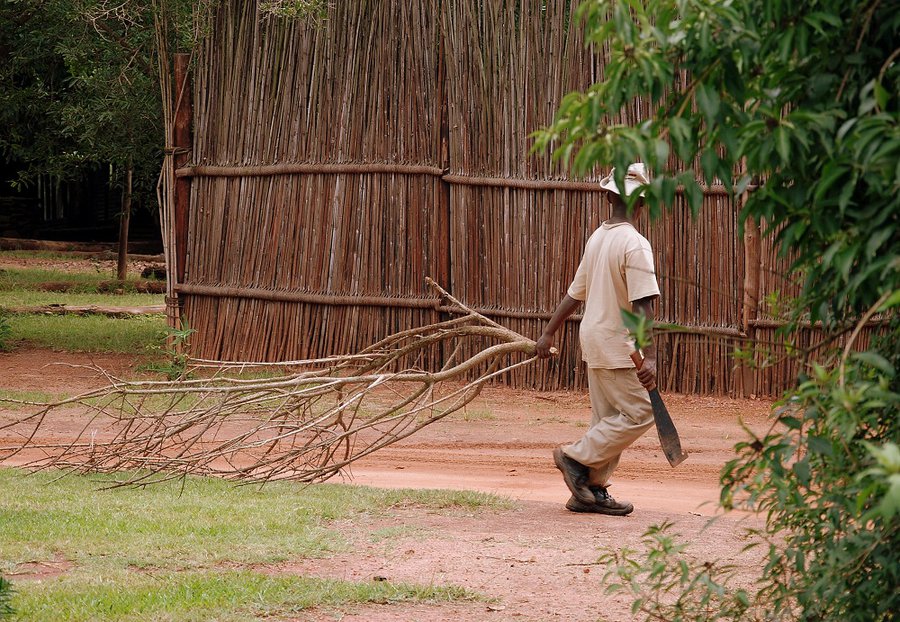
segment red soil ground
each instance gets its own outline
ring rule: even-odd
[[[375,516],[361,528],[358,518],[345,526],[355,550],[323,560],[297,560],[263,570],[356,580],[374,579],[463,586],[488,597],[488,601],[407,605],[398,603],[304,612],[295,620],[392,621],[440,622],[461,620],[534,621],[554,620],[623,622],[632,619],[629,600],[622,595],[606,595],[602,578],[606,569],[596,563],[598,556],[612,548],[641,548],[641,535],[651,525],[670,520],[692,545],[691,552],[702,561],[726,560],[739,566],[738,584],[746,585],[759,571],[759,554],[739,554],[747,542],[744,529],[760,525],[759,517],[717,511],[719,470],[733,455],[733,444],[745,437],[740,422],[755,430],[766,430],[769,402],[674,395],[664,395],[690,457],[675,470],[668,466],[652,429],[624,455],[610,492],[635,504],[635,514],[624,518],[574,514],[563,509],[568,493],[550,456],[553,447],[582,435],[590,416],[587,395],[575,393],[537,393],[490,387],[466,409],[432,425],[412,437],[359,461],[345,478],[347,482],[383,487],[472,489],[516,499],[515,510],[471,513],[402,508],[386,516]],[[89,369],[71,366],[94,364],[119,377],[133,375],[138,361],[124,355],[80,355],[26,349],[0,355],[0,389],[74,394],[106,384]],[[46,560],[54,575],[64,560]],[[42,576],[40,563],[22,573]]]

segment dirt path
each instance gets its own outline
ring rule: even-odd
[[[403,508],[391,514],[338,524],[354,545],[354,552],[320,560],[301,560],[266,569],[276,573],[298,573],[355,580],[377,579],[464,586],[491,600],[444,604],[390,604],[306,612],[295,620],[400,621],[438,622],[455,620],[539,621],[548,620],[624,622],[631,619],[628,602],[621,596],[605,596],[601,579],[605,569],[594,564],[601,553],[612,548],[640,548],[641,534],[652,524],[670,520],[693,544],[693,553],[703,560],[727,559],[746,570],[740,574],[746,582],[759,565],[757,558],[736,555],[744,545],[744,527],[759,524],[759,518],[732,513],[709,521],[716,512],[718,472],[731,455],[734,443],[744,436],[739,420],[753,429],[764,430],[769,406],[766,402],[668,395],[664,396],[691,457],[676,469],[669,467],[651,430],[623,456],[611,493],[635,503],[634,515],[624,518],[571,514],[562,507],[569,495],[549,455],[554,446],[574,440],[584,432],[590,414],[587,395],[572,393],[541,394],[490,387],[464,412],[454,414],[411,437],[358,462],[345,482],[385,487],[470,489],[493,493],[519,500],[514,511],[467,513]],[[78,393],[105,383],[84,365],[97,365],[120,377],[135,373],[135,359],[119,355],[80,355],[24,350],[0,355],[0,388],[9,390]]]

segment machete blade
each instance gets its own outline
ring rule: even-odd
[[[689,455],[682,449],[679,436],[671,417],[658,391],[658,387],[654,386],[648,390],[651,402],[652,410],[657,431],[661,446],[665,456],[671,466],[675,467],[684,461]],[[643,356],[637,351],[630,354],[635,366],[639,371],[643,363]]]
[[[669,463],[673,467],[677,466],[687,458],[688,454],[682,449],[679,436],[671,417],[657,389],[653,388],[649,393],[655,422],[661,447]]]

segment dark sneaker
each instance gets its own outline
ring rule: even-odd
[[[567,486],[575,498],[582,503],[590,505],[595,502],[595,495],[590,489],[587,482],[588,474],[588,469],[587,467],[565,455],[561,447],[557,447],[553,452],[553,456],[556,467],[560,470]]]
[[[565,505],[566,509],[572,512],[585,513],[597,512],[599,508],[595,503],[586,504],[580,501],[572,495]]]
[[[565,505],[566,509],[573,512],[582,513],[595,513],[614,516],[625,516],[633,511],[633,506],[629,503],[624,504],[613,502],[617,507],[609,507],[609,503],[601,504],[596,502],[588,504],[581,502],[572,495]]]
[[[590,489],[593,493],[595,498],[595,505],[605,509],[604,513],[612,515],[618,515],[623,516],[631,513],[634,509],[632,504],[628,502],[618,502],[610,495],[607,488],[599,486],[591,486]]]

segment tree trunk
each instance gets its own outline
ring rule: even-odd
[[[120,217],[117,272],[117,279],[121,281],[126,280],[128,266],[127,251],[129,230],[132,201],[132,190],[133,164],[131,158],[129,157],[126,170],[126,178],[123,195],[122,204],[122,211]]]

